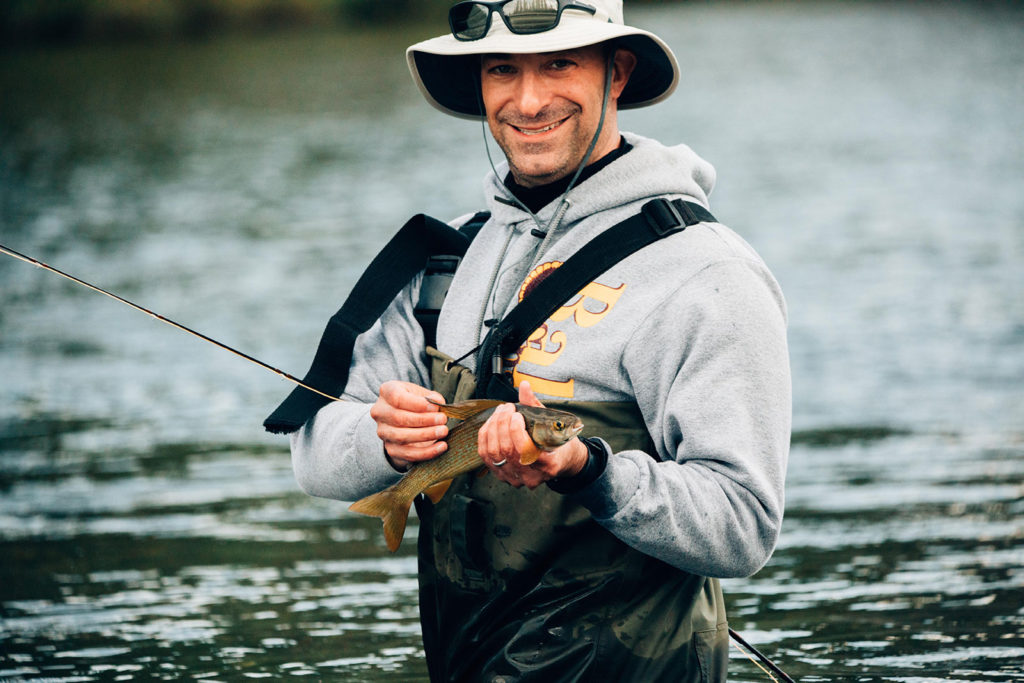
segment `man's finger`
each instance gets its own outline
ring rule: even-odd
[[[447,428],[443,425],[430,425],[414,428],[386,423],[378,423],[377,434],[380,439],[390,444],[410,444],[430,442],[445,438],[448,433]]]
[[[522,381],[519,386],[519,402],[525,405],[536,407],[543,407],[543,405],[535,395],[528,381]]]
[[[444,397],[437,392],[408,382],[390,381],[381,385],[379,392],[380,397],[390,405],[398,409],[416,412],[438,412],[439,408],[436,404],[444,402]]]
[[[386,445],[386,451],[391,458],[404,464],[413,464],[434,458],[445,452],[447,445],[443,440],[426,444],[422,443],[403,445],[390,443]]]

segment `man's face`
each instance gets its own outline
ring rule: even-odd
[[[550,183],[574,172],[582,161],[599,124],[604,90],[606,59],[602,46],[587,47],[551,53],[516,55],[484,55],[481,65],[481,90],[490,131],[507,157],[512,175],[519,184],[529,187]],[[617,147],[619,138],[616,116],[616,101],[627,81],[635,60],[632,54],[621,50],[616,54],[609,106],[601,136],[590,160],[595,161]]]

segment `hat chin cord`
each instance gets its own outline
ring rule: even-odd
[[[610,98],[610,90],[614,57],[614,50],[609,56],[607,65],[601,114],[596,131],[582,160],[569,184],[559,200],[559,205],[549,221],[545,226],[534,212],[520,200],[500,181],[489,146],[487,120],[480,82],[476,82],[476,90],[481,120],[481,126],[485,151],[492,171],[502,191],[506,194],[509,201],[520,208],[528,214],[543,234],[543,240],[535,252],[536,256],[528,271],[531,271],[537,267],[563,217],[569,206],[568,195],[582,171],[586,166],[596,146],[603,127]],[[501,269],[501,259],[495,264],[485,291],[489,293],[482,306],[476,328],[475,344],[467,356],[481,347],[481,335],[488,306],[495,294],[495,285]],[[506,242],[502,254],[506,251],[514,233],[510,231],[506,237]]]
[[[534,222],[544,235],[544,239],[537,251],[538,258],[545,252],[549,241],[561,222],[569,206],[568,195],[575,185],[582,171],[588,164],[602,132],[610,99],[610,91],[614,65],[615,49],[609,52],[606,67],[602,107],[597,128],[585,154],[566,189],[560,198],[558,206],[548,223],[544,225],[537,216],[500,181],[489,147],[487,120],[482,93],[482,87],[478,79],[476,89],[481,119],[481,126],[484,139],[484,146],[491,169],[508,199],[531,216]],[[536,266],[535,262],[531,268]]]

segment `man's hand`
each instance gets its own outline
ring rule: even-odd
[[[536,462],[528,466],[521,465],[520,458],[523,453],[535,451],[536,447],[526,430],[524,418],[514,408],[511,403],[498,407],[480,429],[478,440],[478,453],[496,477],[515,487],[525,486],[532,489],[553,478],[571,476],[579,473],[587,463],[589,456],[587,448],[577,437],[553,451],[540,451],[540,455]],[[526,405],[543,407],[526,381],[519,386],[519,402]]]
[[[386,455],[396,468],[406,470],[414,464],[437,457],[447,449],[447,443],[440,440],[447,437],[446,417],[429,399],[443,404],[444,398],[439,393],[411,383],[398,381],[389,381],[380,386],[378,401],[371,407],[370,415],[377,425],[377,433],[383,442]]]

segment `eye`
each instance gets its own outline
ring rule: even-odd
[[[560,420],[556,420],[554,424],[555,430],[559,431],[563,430],[565,427],[564,423]]]
[[[549,63],[549,68],[556,70],[562,70],[569,69],[576,64],[571,60],[566,58],[560,58],[554,60]]]
[[[516,72],[514,65],[508,63],[492,62],[490,65],[485,64],[485,71],[489,74],[498,76],[514,74]]]

